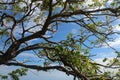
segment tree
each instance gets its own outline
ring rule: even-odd
[[[0,65],[17,66],[21,66],[27,68],[46,71],[49,70],[56,69],[60,71],[64,72],[68,75],[72,75],[74,76],[74,80],[76,79],[87,80],[111,80],[119,78],[119,74],[118,76],[119,71],[115,75],[111,77],[110,72],[102,73],[100,67],[113,68],[119,69],[119,54],[120,54],[117,50],[112,47],[106,42],[111,41],[112,41],[115,34],[119,34],[120,33],[115,30],[114,31],[114,26],[112,23],[118,20],[120,15],[120,9],[119,0],[112,1],[108,0],[103,0],[99,1],[95,0],[91,0],[91,4],[86,0],[31,0],[1,0],[0,5],[0,26],[1,24],[0,31],[1,41],[0,43],[5,43],[2,46],[0,53]],[[118,55],[118,56],[113,59],[108,65],[104,65],[94,62],[91,58],[90,50],[95,48],[102,47],[104,44],[108,46],[115,51]],[[73,23],[80,27],[78,35],[74,35],[70,33],[67,37],[66,40],[62,40],[58,42],[53,41],[50,39],[54,38],[54,35],[59,29],[63,23],[69,24]],[[33,51],[33,54],[37,54],[34,56],[38,56],[40,60],[42,59],[45,61],[41,62],[41,66],[40,66],[36,64],[32,65],[31,63],[27,64],[23,61],[20,62],[16,57],[20,54],[25,52],[26,51]],[[34,40],[35,39],[37,40],[34,42],[29,42]],[[105,62],[107,59],[106,57],[103,61]],[[120,26],[119,23],[118,26]]]
[[[9,73],[8,73],[8,75],[0,75],[1,78],[1,80],[3,79],[3,80],[8,80],[8,77],[11,77],[12,80],[19,80],[19,77],[22,76],[26,75],[26,73],[28,69],[24,68],[17,69]],[[9,76],[8,76],[9,75]]]

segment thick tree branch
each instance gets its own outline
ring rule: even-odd
[[[86,11],[82,10],[78,10],[71,12],[64,12],[61,14],[57,14],[52,16],[53,19],[59,17],[70,17],[74,15],[87,15],[93,13],[104,11],[109,11],[113,13],[114,14],[116,14],[120,12],[119,9],[120,11],[120,7],[118,7],[114,9],[112,8],[108,8],[98,9]],[[120,14],[117,14],[119,15],[115,15],[118,16],[120,15]],[[101,13],[101,15],[102,15],[102,14]]]
[[[12,40],[12,42],[7,46],[5,45],[7,49],[6,51],[0,51],[0,65],[4,64],[5,65],[12,66],[12,65],[16,66],[20,66],[32,69],[39,70],[47,71],[48,70],[56,69],[60,71],[64,72],[69,75],[69,74],[74,76],[75,77],[85,80],[89,80],[89,77],[93,78],[94,73],[95,74],[97,75],[98,68],[95,67],[97,64],[97,67],[100,66],[107,68],[119,68],[119,66],[108,66],[96,63],[90,63],[91,61],[87,54],[84,56],[80,57],[80,58],[80,60],[75,60],[74,59],[73,63],[71,59],[79,58],[79,57],[79,56],[84,55],[84,52],[89,53],[86,49],[87,48],[88,49],[94,48],[93,47],[93,45],[96,46],[96,44],[91,45],[92,40],[88,40],[92,37],[94,41],[98,39],[102,42],[102,41],[107,42],[105,41],[109,35],[114,34],[111,29],[107,29],[105,26],[108,24],[101,24],[104,22],[100,21],[98,25],[97,22],[95,18],[98,18],[98,15],[102,16],[106,16],[104,15],[115,17],[120,16],[120,6],[116,8],[111,8],[93,9],[85,9],[75,10],[76,8],[74,10],[70,9],[72,3],[78,2],[76,1],[78,0],[67,0],[64,2],[62,2],[58,0],[47,0],[44,2],[45,0],[33,0],[28,3],[27,4],[27,0],[22,2],[26,4],[25,5],[18,7],[20,6],[18,6],[13,9],[13,13],[15,9],[16,14],[12,15],[9,15],[0,11],[1,16],[0,17],[0,23],[2,27],[6,26],[3,24],[6,24],[4,20],[8,21],[7,20],[6,18],[8,18],[12,19],[13,25],[9,27],[11,32],[9,35],[10,39],[8,38],[5,42],[6,45],[7,41]],[[10,61],[14,58],[19,54],[25,51],[36,50],[38,49],[43,50],[44,50],[45,55],[41,57],[53,62],[63,63],[61,65],[53,66],[49,66],[45,67],[36,65],[29,65],[21,63],[17,63]],[[79,27],[80,25],[81,32],[79,36],[75,39],[76,38],[71,36],[69,40],[58,42],[60,43],[50,41],[49,38],[46,38],[46,35],[50,33],[54,34],[58,29],[58,22],[69,23],[76,23]],[[18,38],[20,36],[15,36],[15,29],[21,27],[23,32],[19,32],[22,37]],[[0,5],[9,5],[13,6],[13,4],[16,5],[17,3],[21,4],[21,2],[12,2],[8,3],[0,3]],[[30,45],[24,45],[24,43],[28,42],[33,39],[36,39],[39,38],[34,44],[34,42]],[[21,13],[22,15],[19,20],[16,19],[16,15],[18,14]],[[57,13],[56,7],[58,6],[62,6]],[[38,28],[40,29],[36,30],[29,34],[29,31]],[[38,44],[41,42],[40,39],[44,39],[44,44]],[[30,21],[33,22],[32,26],[30,22],[30,26],[26,23]],[[108,45],[109,47],[115,51],[117,51],[115,49]],[[92,67],[94,71],[94,72],[89,71]],[[25,7],[25,10],[21,9],[20,7]],[[48,4],[43,6],[42,3],[46,3]],[[73,17],[75,15],[79,15],[78,19],[77,16]],[[4,28],[0,28],[1,32]],[[111,30],[108,33],[106,30]],[[105,30],[107,32],[101,31],[101,30]],[[106,39],[102,39],[101,36],[105,38]],[[49,44],[46,45],[45,41]],[[80,48],[78,52],[77,51],[80,46]],[[97,79],[96,75],[94,79]],[[92,66],[92,64],[95,65],[95,66]],[[41,9],[45,7],[45,9]],[[78,61],[78,63],[74,63],[76,62]],[[110,20],[107,21],[111,22]],[[85,45],[88,44],[89,46]],[[6,36],[3,37],[6,38]],[[83,43],[87,42],[86,43],[86,44]],[[89,64],[88,65],[88,66],[85,65]],[[91,24],[93,25],[88,25]],[[99,28],[101,29],[100,31]],[[75,53],[73,52],[76,51]],[[89,70],[88,72],[86,71]]]
[[[4,63],[6,63],[13,58],[17,56],[17,54],[16,53],[19,48],[20,44],[19,42],[13,42],[12,44],[3,55],[0,55],[0,65]]]
[[[34,65],[29,65],[21,63],[11,63],[13,62],[5,64],[3,65],[12,66],[20,66],[31,69],[40,70],[46,71],[49,70],[56,69],[60,71],[64,72],[69,75],[73,75],[74,76],[75,75],[73,71],[70,71],[65,68],[62,66],[51,66],[45,67]]]

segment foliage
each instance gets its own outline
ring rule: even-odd
[[[19,80],[19,77],[24,76],[25,76],[27,71],[29,70],[25,68],[20,68],[18,69],[17,69],[9,73],[7,74],[9,75],[0,75],[1,79],[6,80],[10,77],[11,77],[11,80]]]
[[[116,26],[120,26],[119,22],[120,12],[120,1],[118,0],[63,0],[1,0],[0,5],[0,41],[1,45],[0,52],[0,65],[17,66],[21,66],[27,68],[46,71],[54,69],[64,72],[68,75],[73,75],[74,79],[87,80],[119,80],[119,75],[120,71],[119,69],[120,59],[119,61],[120,56],[120,52],[116,49],[109,45],[108,41],[109,42],[113,41],[117,36],[115,35],[119,35],[119,30],[115,30]],[[112,59],[107,58],[105,57],[102,61],[107,64],[104,65],[95,61],[93,58],[94,54],[93,56],[92,50],[103,47],[104,46],[106,46],[113,50],[117,56]],[[65,27],[68,26],[74,26],[79,28],[79,32],[73,35],[70,31],[65,40],[58,39],[57,42],[54,37],[55,36],[60,36],[56,33],[62,31],[68,31],[64,29],[59,30],[64,26]],[[19,76],[27,75],[26,74],[27,70],[22,68],[23,69],[18,69],[8,74],[11,78],[15,80],[19,80]],[[30,62],[29,64],[29,61],[35,61],[30,58],[29,59],[25,57],[20,59],[18,58],[20,54],[26,54],[26,50],[27,51],[31,54],[36,54],[33,56],[37,57],[37,64]],[[116,73],[112,74],[112,72],[106,71],[104,72],[101,67],[113,69],[117,70]],[[6,79],[9,77],[5,75],[0,75],[2,79]]]

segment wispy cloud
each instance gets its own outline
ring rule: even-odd
[[[107,47],[106,48],[110,46],[116,48],[119,48],[120,46],[120,36],[118,33],[117,35],[117,31],[119,33],[120,31],[120,26],[116,25],[113,27],[113,31],[116,32],[116,34],[113,35],[113,39],[115,40],[111,41],[108,41],[107,44],[103,43],[103,47]],[[107,45],[108,43],[109,45],[109,46]]]
[[[112,72],[112,74],[114,74],[119,70],[115,68],[108,68],[100,66],[101,71],[103,72],[107,72],[108,71]],[[113,59],[115,57],[111,57],[106,60],[108,61],[103,62],[103,60],[104,58],[95,59],[95,63],[96,62],[103,65],[107,65],[109,62],[109,61]]]
[[[34,54],[28,53],[22,53],[18,55],[21,57],[26,57],[34,58],[38,57]]]
[[[120,26],[116,25],[116,27],[115,25],[113,30],[116,31],[120,31]]]
[[[71,31],[72,34],[76,34],[78,30],[74,28],[71,30]]]
[[[120,35],[119,37],[114,40],[115,41],[109,42],[107,43],[112,47],[119,48],[120,46]]]

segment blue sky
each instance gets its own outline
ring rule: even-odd
[[[68,76],[64,73],[57,71],[57,70],[46,72],[39,71],[39,72],[35,70],[31,70],[31,68],[28,72],[28,75],[24,77],[21,77],[21,80],[29,80],[27,79],[32,80],[72,80],[72,76]],[[76,25],[71,23],[72,24],[63,23],[65,24],[60,24],[59,27],[58,31],[51,40],[56,41],[64,40],[66,38],[66,34],[67,36],[70,32],[74,34],[74,35],[78,33],[79,31],[79,29],[80,27]],[[101,63],[101,60],[104,58],[112,58],[116,56],[116,53],[115,55],[113,50],[108,48],[107,46],[104,46],[100,48],[96,48],[92,50],[91,49],[91,53],[94,55],[95,55],[97,56],[93,56],[93,59],[96,61]],[[17,58],[20,60],[22,59],[22,60],[27,58],[29,60],[30,58],[32,62],[33,60],[33,63],[36,62],[37,65],[38,63],[36,61],[39,59],[33,55],[35,54],[31,54],[31,52],[26,52],[24,53],[19,55]],[[114,41],[115,42],[108,42],[111,46],[115,48],[119,51],[120,51],[120,37],[118,34],[117,37]],[[12,67],[4,66],[0,66],[0,74],[5,74],[11,71],[12,70],[16,69],[17,67],[10,66]],[[115,30],[120,31],[120,27],[116,26],[115,25]],[[118,20],[117,23],[120,23],[120,20]],[[20,17],[20,15],[17,16]],[[116,24],[115,22],[114,25]]]
[[[68,76],[64,73],[56,70],[51,71],[53,70],[47,72],[32,70],[31,69],[28,71],[28,75],[20,78],[22,80],[28,80],[26,79],[33,80],[60,80],[58,79],[63,80],[72,80],[72,76]],[[71,32],[71,33],[75,34],[79,31],[79,27],[74,24],[68,24],[70,25],[65,24],[61,24],[57,33],[56,33],[54,38],[53,41],[56,41],[65,40],[67,35]],[[36,56],[34,55],[36,54],[32,54],[32,52],[27,51],[23,53],[19,55],[18,55],[17,59],[21,61],[22,60],[27,60],[27,59],[31,61],[33,61],[29,63],[40,64],[40,61],[37,60],[40,59]],[[16,69],[17,68],[19,67],[9,66],[0,66],[0,74],[5,74],[10,72],[11,71]]]
[[[34,80],[40,80],[38,79],[47,80],[54,80],[52,79],[57,80],[59,79],[64,80],[72,80],[72,76],[68,76],[64,73],[57,71],[57,70],[45,72],[39,71],[39,72],[35,70],[29,70],[28,73],[28,75],[24,77],[21,77],[21,80],[27,80],[25,79]],[[59,28],[59,30],[55,35],[54,39],[52,40],[57,41],[62,40],[66,38],[66,35],[70,32],[74,34],[78,33],[79,29],[79,26],[77,26],[74,24],[66,25],[68,24],[62,24]],[[115,52],[107,47],[104,46],[100,48],[96,48],[91,51],[92,54],[95,55],[97,55],[93,57],[94,60],[98,62],[102,62],[102,59],[106,57],[109,58],[113,58],[111,57],[117,56],[113,53]],[[34,56],[35,55],[30,53],[30,52],[26,52],[24,53],[19,55],[17,58],[20,60],[22,59],[22,60],[27,58],[28,60],[30,59],[33,63],[36,62],[36,64],[39,64],[35,61],[38,61],[38,58]],[[5,74],[11,71],[12,70],[16,69],[17,67],[10,66],[12,67],[4,66],[0,66],[0,73],[4,74],[5,72]],[[119,37],[120,39],[120,36],[118,36],[114,42],[109,42],[111,45],[112,46],[119,49],[119,45],[117,44],[120,44],[120,43],[117,43],[120,41]]]

